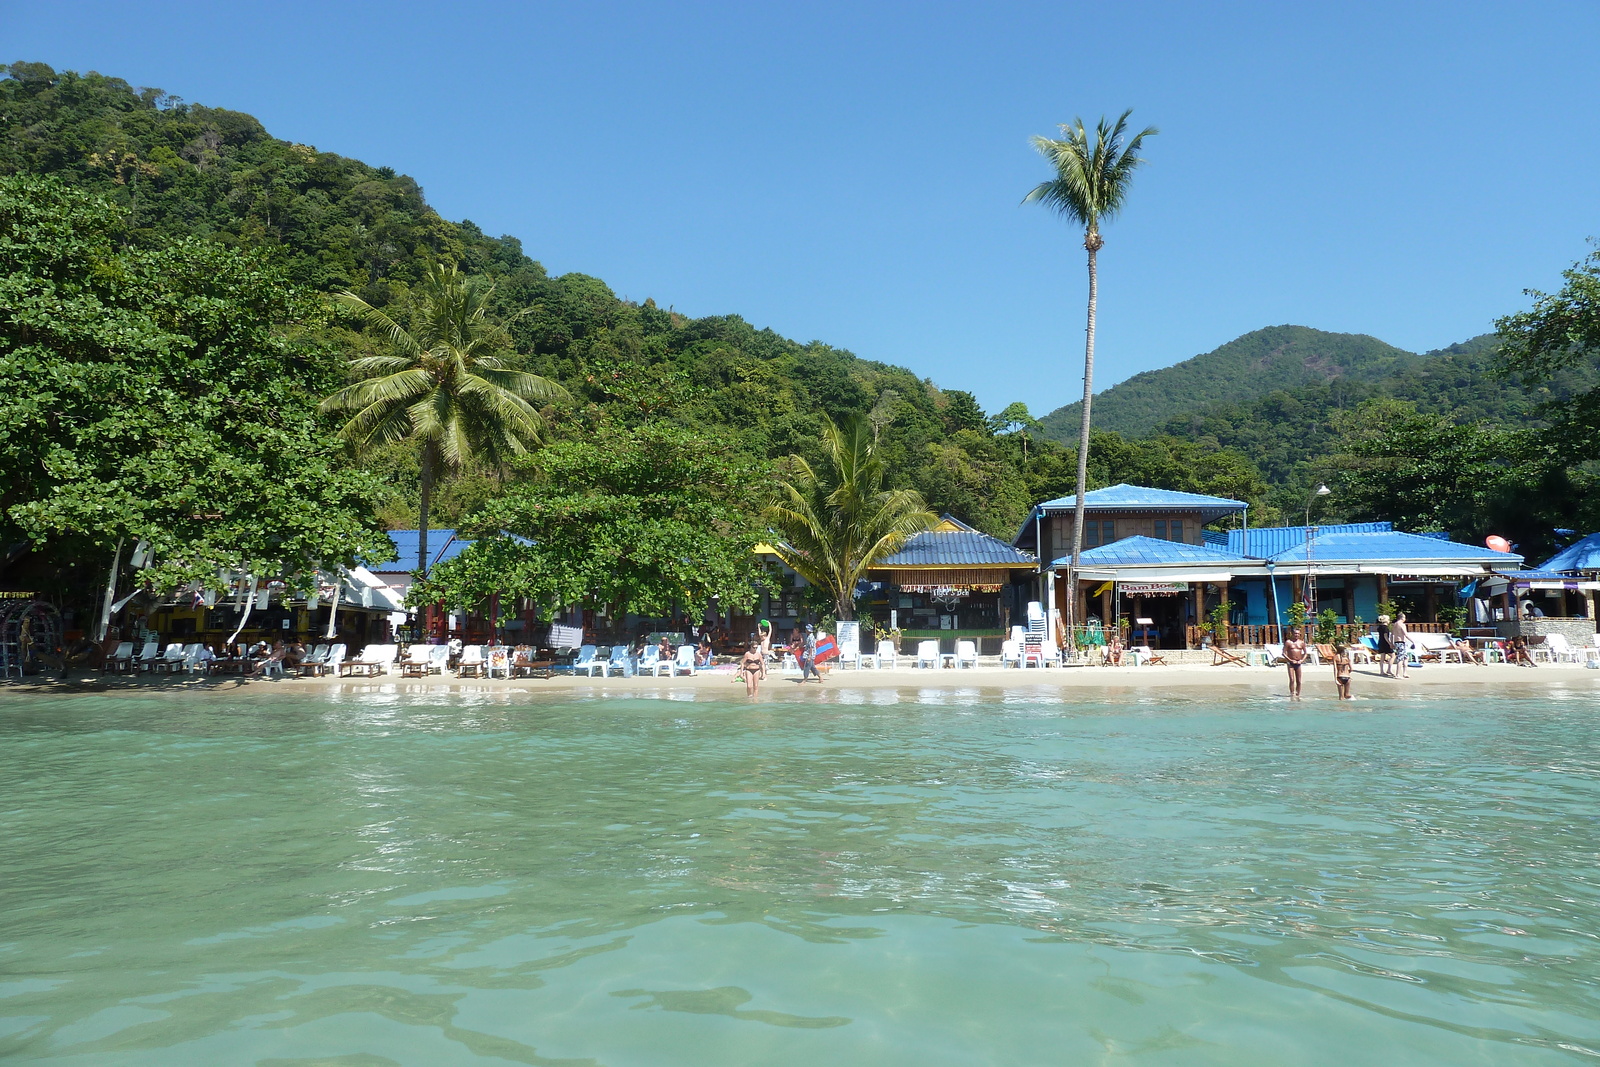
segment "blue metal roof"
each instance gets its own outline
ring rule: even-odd
[[[1248,506],[1246,502],[1200,494],[1122,484],[1089,491],[1085,495],[1085,509],[1123,510],[1128,509],[1155,509],[1200,510],[1216,513],[1212,517],[1244,510]],[[1075,508],[1077,498],[1073,495],[1058,498],[1038,505],[1039,509],[1047,511],[1069,510]]]
[[[1562,550],[1539,566],[1541,570],[1571,572],[1600,570],[1600,533],[1593,533]]]
[[[914,535],[899,552],[878,562],[874,567],[932,567],[936,566],[967,567],[1023,565],[1034,566],[1035,557],[984,533],[969,528],[964,530],[928,531]]]
[[[398,553],[397,560],[379,565],[375,572],[409,573],[420,569],[420,531],[415,529],[387,531]],[[429,553],[432,558],[429,569],[460,554],[472,542],[455,540],[456,531],[452,529],[429,528]]]
[[[1310,549],[1315,561],[1403,560],[1516,564],[1523,560],[1519,554],[1496,552],[1486,548],[1441,540],[1436,537],[1393,531],[1368,532],[1354,531],[1326,532],[1328,528],[1319,528]],[[1305,560],[1307,547],[1303,539],[1300,544],[1270,556],[1275,562],[1299,562]],[[1252,553],[1255,548],[1252,531]]]
[[[1112,543],[1083,551],[1080,555],[1080,566],[1089,568],[1103,566],[1180,564],[1255,563],[1259,561],[1228,550],[1208,545],[1196,545],[1157,539],[1140,535],[1122,539]],[[1051,566],[1060,567],[1070,564],[1070,556],[1065,556],[1054,562]]]
[[[1250,555],[1256,557],[1265,557],[1286,551],[1298,545],[1305,545],[1307,527],[1302,526],[1251,528],[1247,531],[1241,529],[1227,530],[1227,547],[1233,552],[1245,552],[1247,547]],[[1330,525],[1317,527],[1319,543],[1323,537],[1333,533],[1348,532],[1390,532],[1393,524],[1385,521]],[[1245,543],[1246,531],[1248,535],[1248,547]]]

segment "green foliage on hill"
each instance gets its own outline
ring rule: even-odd
[[[1385,377],[1418,365],[1426,359],[1365,335],[1337,334],[1299,326],[1285,325],[1255,330],[1208,352],[1165,368],[1136,375],[1095,396],[1092,414],[1097,428],[1138,436],[1156,431],[1174,416],[1213,404],[1244,404],[1272,393],[1351,378],[1359,381]],[[1054,411],[1041,420],[1047,436],[1064,441],[1077,438],[1081,402]]]
[[[251,115],[193,104],[99,74],[60,73],[38,63],[13,63],[0,83],[0,173],[50,173],[115,205],[121,216],[115,240],[128,248],[196,238],[265,255],[296,283],[327,294],[347,288],[405,321],[412,287],[433,262],[456,262],[468,273],[494,282],[494,311],[511,326],[514,364],[558,381],[573,394],[573,407],[551,411],[553,438],[583,431],[598,410],[625,426],[666,418],[687,430],[709,433],[740,454],[761,462],[794,453],[816,454],[824,417],[838,420],[883,406],[894,414],[883,435],[883,450],[895,485],[919,489],[935,511],[948,511],[986,531],[1009,539],[1033,503],[1074,490],[1073,457],[1012,417],[989,420],[969,393],[944,389],[904,368],[866,360],[823,343],[796,343],[731,315],[691,319],[655,304],[621,301],[600,279],[577,273],[552,277],[511,237],[492,237],[470,222],[449,222],[429,208],[416,181],[393,171],[272,137]],[[1131,479],[1126,470],[1139,469],[1138,480],[1164,487],[1235,484],[1265,488],[1242,453],[1199,447],[1177,463],[1170,445],[1099,437],[1090,479],[1098,485]],[[394,445],[362,461],[385,485],[372,503],[395,526],[415,523],[417,460],[414,450]],[[494,500],[518,474],[480,466],[455,475],[437,489],[437,522],[454,524]],[[318,338],[353,354],[375,349],[358,319],[334,310]]]

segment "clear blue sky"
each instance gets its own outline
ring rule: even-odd
[[[1022,398],[1040,415],[1081,392],[1084,273],[1079,235],[1021,196],[1047,173],[1026,139],[1069,119],[1135,108],[1134,121],[1159,126],[1125,215],[1105,231],[1097,386],[1207,350],[1255,327],[1285,323],[1372,334],[1408,349],[1432,349],[1486,330],[1495,316],[1522,306],[1524,287],[1552,288],[1600,229],[1600,79],[1595,78],[1600,4],[1502,4],[584,4],[86,3],[0,0],[4,56],[115,75],[198,102],[252,112],[276,135],[413,174],[441,214],[515,236],[551,271],[599,275],[620,294],[698,315],[731,312],[800,340],[819,339],[974,392],[989,410]]]

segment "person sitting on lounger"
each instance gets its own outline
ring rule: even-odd
[[[709,631],[703,631],[697,649],[695,663],[695,667],[711,667],[713,658],[713,645]]]
[[[657,647],[659,661],[668,662],[674,659],[676,654],[668,635],[663,634]]]
[[[1473,646],[1471,642],[1464,638],[1459,638],[1453,642],[1453,646],[1461,655],[1463,662],[1470,661],[1482,665],[1486,663],[1482,651]]]

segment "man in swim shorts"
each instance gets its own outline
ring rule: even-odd
[[[1288,640],[1284,644],[1283,651],[1289,678],[1289,696],[1297,700],[1301,695],[1304,663],[1307,657],[1307,645],[1299,629],[1290,629]]]

